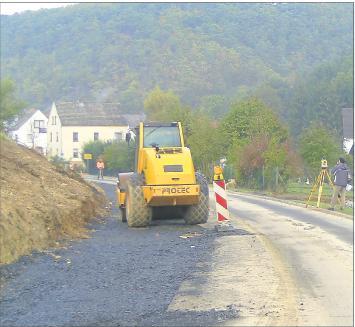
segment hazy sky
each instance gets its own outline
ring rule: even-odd
[[[15,13],[19,13],[23,12],[27,10],[38,10],[44,8],[53,8],[62,7],[76,3],[47,2],[38,3],[32,3],[29,1],[25,1],[21,3],[13,3],[9,2],[5,3],[0,3],[1,14],[7,15],[11,15]],[[247,1],[248,2],[272,2],[272,0],[232,0],[232,2],[243,2]],[[304,0],[302,2],[332,2],[335,0]],[[131,0],[110,0],[110,2],[131,2]],[[183,2],[189,0],[164,0],[164,2],[178,2],[182,1]],[[96,0],[79,0],[80,3],[82,1],[87,2],[101,2]],[[285,2],[296,2],[300,0],[288,0]],[[353,2],[353,0],[342,0],[342,2]],[[205,0],[193,0],[196,2],[202,2],[207,1]],[[149,2],[149,0],[139,0],[142,2]],[[214,0],[216,2],[223,1],[221,0]],[[160,0],[150,0],[156,2]],[[212,0],[206,0],[209,2],[214,1]]]
[[[6,15],[10,15],[15,13],[19,13],[28,10],[38,10],[44,8],[54,8],[66,6],[72,4],[70,3],[27,3],[23,2],[25,3],[1,3],[0,6],[1,10],[1,14]]]

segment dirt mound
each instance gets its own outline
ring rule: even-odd
[[[74,173],[68,173],[50,163],[43,157],[32,150],[19,146],[13,142],[2,138],[0,150],[0,181],[1,185],[0,208],[0,264],[5,264],[15,261],[19,256],[31,253],[34,250],[41,250],[57,244],[58,240],[70,239],[76,237],[83,237],[87,235],[85,225],[91,217],[103,216],[106,200],[103,191],[87,183],[79,176]]]

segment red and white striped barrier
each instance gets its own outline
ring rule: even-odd
[[[218,222],[227,222],[229,219],[229,214],[227,200],[227,195],[226,191],[225,180],[217,180],[213,181],[213,187],[215,195],[216,208],[217,218]]]

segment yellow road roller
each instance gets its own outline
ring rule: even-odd
[[[191,155],[190,149],[185,146],[181,123],[177,122],[167,123],[141,123],[135,130],[135,172],[119,174],[117,185],[117,197],[121,213],[122,222],[127,222],[129,227],[144,227],[149,225],[153,217],[157,216],[161,218],[183,218],[187,224],[199,224],[207,222],[209,211],[209,192],[207,179],[200,173],[195,171]]]

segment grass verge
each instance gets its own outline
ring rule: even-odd
[[[245,188],[241,188],[237,187],[236,191],[243,193],[248,193],[267,196],[277,199],[288,200],[295,202],[299,204],[306,204],[313,185],[302,184],[296,183],[290,183],[287,188],[286,192],[280,193],[264,190],[263,191],[259,190]],[[329,185],[325,184],[323,188],[320,206],[320,208],[326,209],[329,208],[332,194],[332,191]],[[340,211],[338,203],[335,210],[342,213],[352,216],[354,215],[353,208],[347,207]],[[318,188],[312,196],[311,200],[309,203],[310,206],[316,207],[318,192]],[[354,199],[354,194],[353,190],[346,192],[346,199],[353,201]]]

